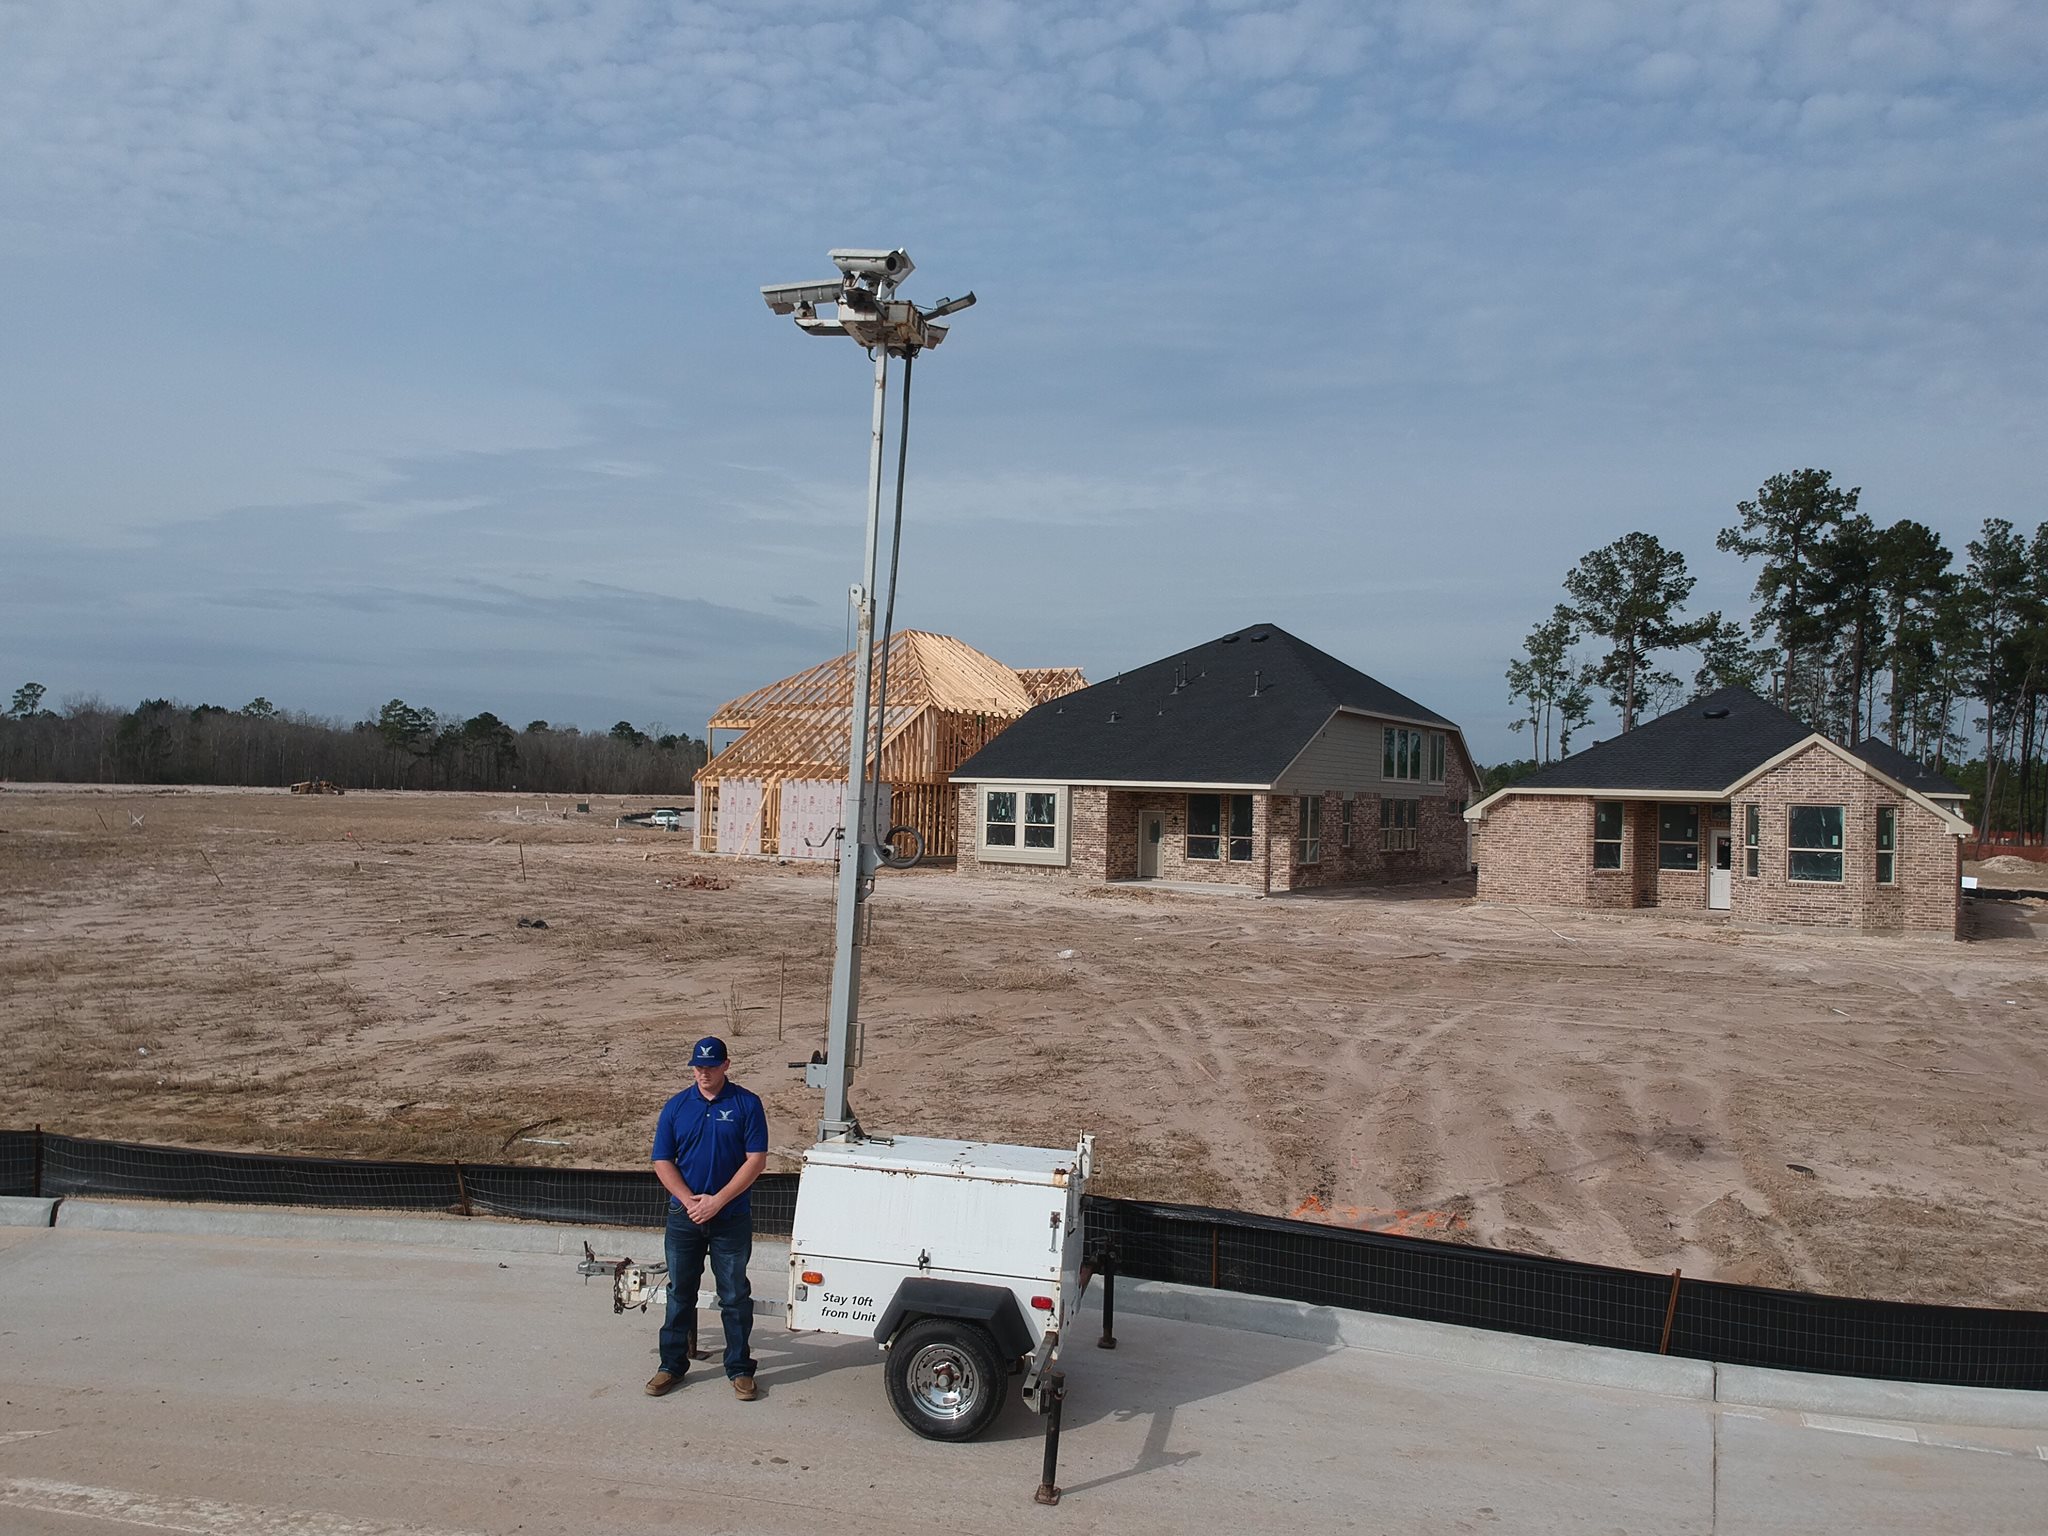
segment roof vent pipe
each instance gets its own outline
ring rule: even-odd
[[[1255,669],[1254,674],[1254,687],[1252,691],[1252,697],[1258,697],[1261,691],[1261,682],[1262,674],[1260,670]]]

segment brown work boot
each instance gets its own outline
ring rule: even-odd
[[[758,1391],[755,1379],[751,1374],[734,1378],[732,1384],[737,1397],[744,1401],[752,1401],[756,1399]]]
[[[672,1373],[664,1369],[656,1372],[647,1382],[644,1389],[646,1394],[653,1397],[660,1397],[678,1388],[683,1384],[684,1378],[681,1374]]]

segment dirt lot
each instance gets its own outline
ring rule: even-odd
[[[866,1058],[854,1099],[871,1128],[1055,1143],[1098,1132],[1104,1191],[1324,1218],[1616,1264],[1839,1292],[2048,1307],[2048,948],[2042,903],[1991,903],[1970,944],[1745,934],[1691,920],[1480,909],[1450,885],[1393,895],[1270,900],[981,882],[923,870],[882,878],[865,975]],[[823,871],[697,858],[675,834],[611,826],[616,800],[581,814],[517,797],[44,790],[0,789],[0,1124],[218,1147],[639,1166],[658,1101],[683,1083],[687,1043],[709,1029],[732,1039],[740,1078],[767,1098],[779,1159],[807,1141],[819,1104],[786,1066],[822,1043],[832,885]]]

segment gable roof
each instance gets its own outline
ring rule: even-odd
[[[1855,755],[1905,787],[1931,798],[1967,798],[1966,792],[1945,777],[1934,772],[1912,756],[1872,736],[1850,748]]]
[[[844,774],[849,750],[855,657],[848,652],[726,703],[712,716],[707,729],[744,732],[697,772],[700,779],[743,776],[836,778]],[[882,708],[884,749],[928,710],[979,717],[998,724],[1021,717],[1040,701],[1082,685],[1081,671],[1069,668],[1012,669],[958,638],[908,629],[894,634],[888,651],[887,704]],[[881,705],[879,666],[870,684],[873,704]]]
[[[1639,798],[1725,798],[1807,746],[1818,747],[1885,783],[1936,814],[1954,835],[1967,836],[1971,828],[1953,809],[1928,797],[1944,791],[1921,789],[1860,748],[1852,752],[1746,688],[1731,685],[1658,717],[1626,734],[1554,763],[1485,797],[1465,812],[1465,820],[1479,822],[1496,801],[1520,793],[1563,795],[1598,793]],[[1934,778],[1907,759],[1917,778]]]
[[[1510,787],[1517,790],[1620,790],[1717,793],[1773,757],[1816,733],[1804,722],[1745,688],[1730,686],[1657,717],[1620,736],[1548,765]]]
[[[1335,713],[1346,710],[1457,731],[1453,722],[1272,624],[1257,623],[1038,706],[955,770],[954,780],[1046,780],[1076,783],[1192,784],[1250,788],[1268,788]]]

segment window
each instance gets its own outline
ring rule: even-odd
[[[1699,815],[1697,806],[1666,805],[1659,810],[1659,868],[1671,870],[1697,870],[1699,866]]]
[[[1419,781],[1423,778],[1425,739],[1423,732],[1400,727],[1383,728],[1383,779],[1390,781]]]
[[[1840,883],[1843,878],[1843,842],[1844,808],[1840,806],[1794,806],[1788,809],[1788,878],[1794,881]]]
[[[983,847],[1013,847],[1017,841],[1017,794],[1013,791],[990,791],[985,794],[984,830]]]
[[[1745,807],[1745,841],[1746,877],[1758,878],[1760,870],[1760,810],[1757,805],[1751,804]]]
[[[1622,846],[1623,802],[1596,801],[1594,805],[1594,828],[1593,867],[1597,869],[1619,870],[1622,866]]]
[[[1189,860],[1218,861],[1226,855],[1231,862],[1250,862],[1252,855],[1253,796],[1247,795],[1190,794],[1188,798],[1188,826],[1186,856]],[[1227,810],[1229,823],[1227,843],[1224,835],[1224,819]]]
[[[990,787],[981,786],[980,853],[992,862],[1065,864],[1067,856],[1067,792],[1064,788],[1044,789],[1016,786]]]
[[[1876,875],[1879,885],[1891,885],[1896,883],[1896,808],[1882,807],[1877,810],[1876,839]]]
[[[1322,800],[1320,796],[1301,796],[1299,800],[1299,863],[1311,864],[1320,862],[1322,835]]]
[[[1415,851],[1419,801],[1412,799],[1383,798],[1380,803],[1381,821],[1381,848],[1388,852]]]
[[[1429,737],[1429,781],[1435,783],[1442,783],[1445,779],[1446,736],[1442,733],[1431,733]]]
[[[1353,799],[1347,795],[1341,801],[1340,846],[1344,848],[1351,848],[1353,838]]]
[[[1031,848],[1052,849],[1056,844],[1057,816],[1057,795],[1049,792],[1027,792],[1024,796],[1025,811],[1024,822],[1024,845]]]

